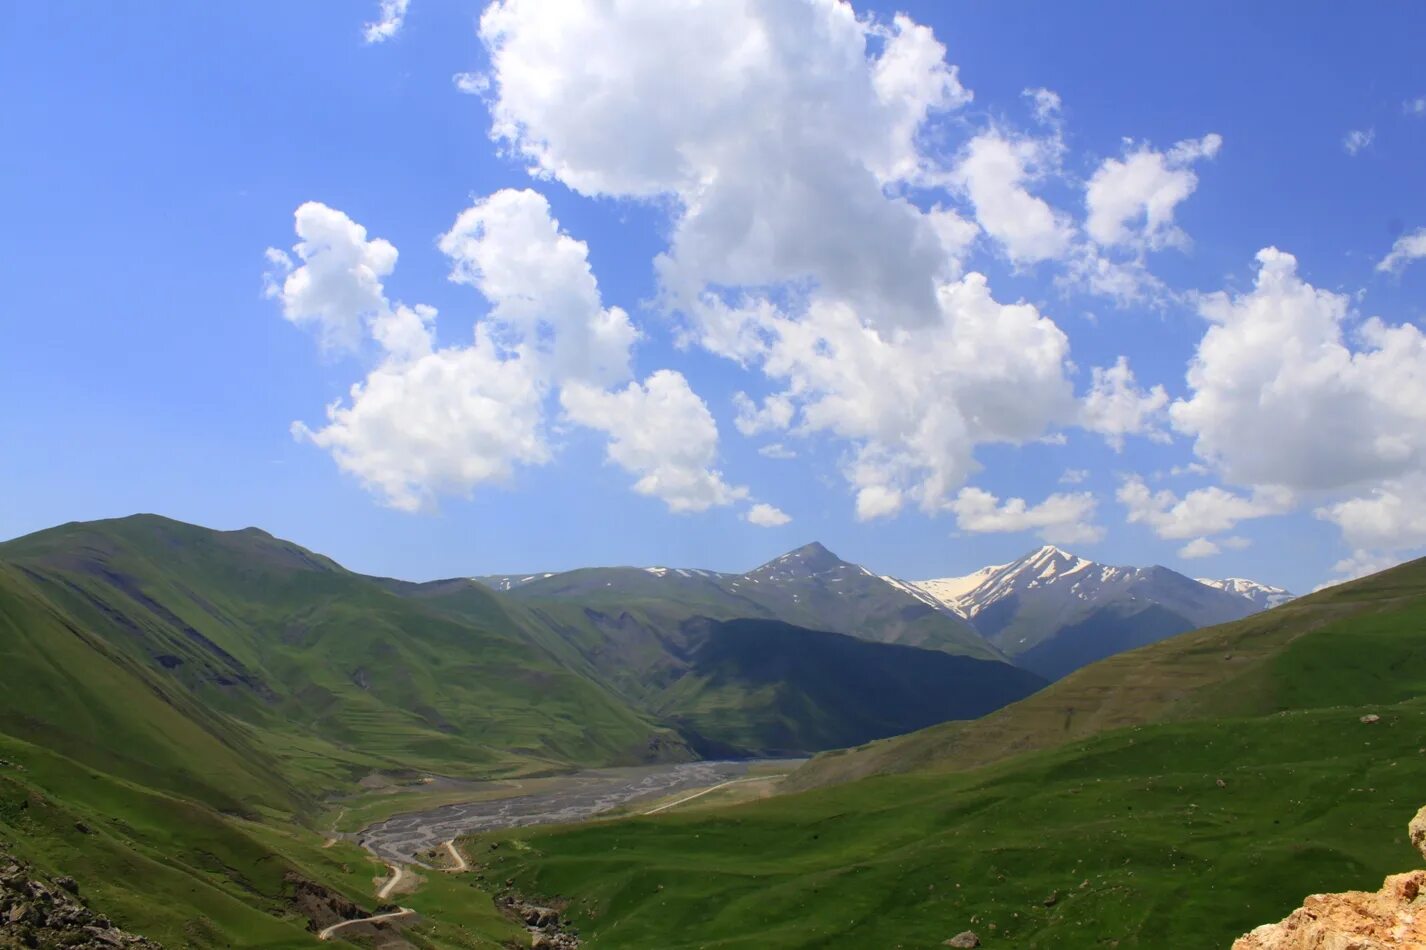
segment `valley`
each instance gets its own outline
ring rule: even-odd
[[[500,795],[476,787],[471,789],[472,800],[448,804],[427,811],[404,812],[366,827],[356,835],[361,845],[381,859],[399,864],[422,864],[436,851],[458,837],[494,830],[546,824],[567,824],[606,814],[635,803],[671,797],[674,803],[686,797],[683,793],[710,790],[742,777],[764,764],[774,764],[789,772],[803,760],[743,760],[726,762],[706,761],[673,765],[591,770],[546,779],[539,791]]]
[[[1228,933],[1296,903],[1304,877],[1336,889],[1398,860],[1389,813],[1407,806],[1426,773],[1416,738],[1426,725],[1414,669],[1426,584],[1420,563],[1258,612],[1252,599],[1158,569],[1108,569],[1052,548],[983,572],[960,592],[887,578],[810,544],[743,575],[639,567],[419,583],[363,576],[263,531],[218,532],[145,516],[65,526],[0,545],[0,761],[0,840],[42,872],[72,875],[120,926],[170,946],[297,946],[323,939],[472,948],[555,937],[593,947],[931,946],[970,928],[986,945],[1075,946],[1078,934],[1115,932],[1122,946],[1154,946],[1155,934]],[[1142,616],[1197,605],[1243,618],[1173,635],[1174,623],[1151,628],[1148,645],[1128,651],[1105,614]],[[1113,654],[1049,680],[1016,664],[1027,655],[1004,632],[1039,629],[1039,641]],[[1205,874],[1254,891],[1257,901],[1182,889]],[[561,907],[534,931],[512,908]]]

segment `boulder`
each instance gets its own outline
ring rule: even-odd
[[[1423,806],[1416,814],[1408,825],[1408,835],[1413,846],[1426,858],[1426,806]]]
[[[977,935],[972,931],[968,930],[960,933],[949,939],[944,942],[944,946],[954,948],[976,948],[980,946],[980,941]]]

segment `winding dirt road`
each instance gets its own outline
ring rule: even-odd
[[[465,858],[455,846],[454,840],[446,842],[444,846],[448,851],[456,862],[456,866],[450,870],[458,873],[468,870],[469,866]]]
[[[405,874],[404,867],[396,863],[391,863],[389,866],[393,872],[391,877],[383,884],[377,893],[378,899],[386,899],[401,881]]]
[[[339,930],[351,926],[397,919],[417,915],[416,911],[402,907],[398,911],[375,915],[370,917],[342,921],[323,929],[317,934],[317,938],[322,941],[330,940]]]

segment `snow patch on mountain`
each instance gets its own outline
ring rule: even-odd
[[[928,594],[950,609],[965,617],[972,618],[1000,600],[1032,590],[1069,584],[1068,591],[1074,599],[1089,600],[1106,586],[1122,588],[1143,577],[1146,569],[1103,565],[1067,552],[1053,545],[1047,545],[1015,561],[1002,565],[991,565],[966,576],[915,581],[910,584]]]
[[[1197,578],[1198,582],[1210,587],[1236,594],[1250,600],[1261,609],[1270,609],[1293,599],[1297,596],[1283,588],[1243,578],[1229,578],[1219,579]]]

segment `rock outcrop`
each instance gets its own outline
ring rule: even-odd
[[[1308,896],[1303,906],[1278,923],[1261,926],[1234,942],[1232,950],[1395,950],[1401,948],[1426,948],[1426,869],[1389,876],[1378,892],[1349,892]],[[1410,822],[1408,833],[1411,841],[1426,858],[1426,806]]]
[[[120,930],[106,917],[88,908],[79,895],[79,885],[70,877],[59,877],[46,880],[29,866],[0,851],[0,948],[17,947],[62,947],[83,950],[116,950],[120,948],[137,948],[141,950],[161,950],[160,944]]]
[[[528,902],[511,893],[496,899],[496,904],[522,921],[530,934],[532,950],[578,950],[580,943],[577,934],[566,924],[557,909]]]

